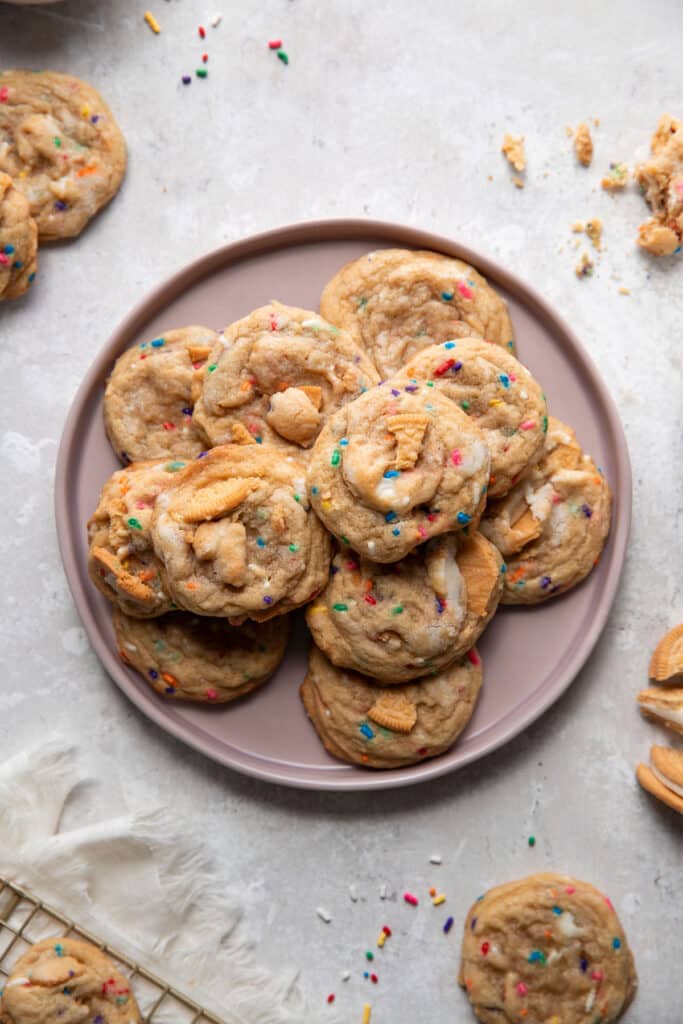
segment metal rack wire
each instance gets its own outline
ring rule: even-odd
[[[18,959],[33,943],[48,937],[68,936],[84,940],[104,951],[129,980],[146,1024],[225,1024],[221,1020],[128,957],[112,947],[21,887],[0,877],[0,991]]]

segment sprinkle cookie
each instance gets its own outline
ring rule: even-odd
[[[140,1024],[142,1017],[127,979],[102,951],[86,942],[66,937],[57,937],[38,942],[19,958],[5,984],[0,1001],[0,1021],[4,1024],[36,1024],[55,1021],[72,1024],[89,1021],[105,1024]]]
[[[312,446],[327,415],[379,382],[378,374],[369,359],[345,332],[329,324],[316,313],[272,302],[227,328],[213,347],[208,364],[202,376],[203,385],[195,411],[195,419],[210,446],[226,443],[275,445],[302,450]]]
[[[536,604],[569,589],[586,577],[598,560],[610,527],[611,494],[606,481],[589,456],[583,454],[572,428],[551,417],[542,458],[504,498],[489,504],[480,526],[481,532],[491,540],[501,552],[507,564],[502,604]]]
[[[126,613],[135,617],[156,616],[170,610],[174,606],[166,591],[161,565],[154,553],[150,536],[150,527],[154,505],[161,491],[172,483],[185,466],[185,462],[157,460],[133,464],[113,474],[102,490],[97,509],[88,524],[89,551],[88,566],[90,577],[101,592]]]
[[[317,645],[335,665],[355,670],[387,684],[397,684],[435,673],[459,658],[472,647],[492,617],[502,592],[502,559],[494,546],[479,533],[446,535],[429,542],[392,566],[374,563],[347,550],[339,552],[333,560],[329,584],[308,610],[305,617]]]
[[[199,325],[167,331],[157,337],[145,341],[126,351],[118,358],[107,383],[104,400],[105,427],[112,446],[124,462],[161,458],[195,458],[206,446],[196,429],[193,420],[194,398],[200,387],[199,378],[218,336],[214,331]]]
[[[308,671],[300,691],[307,714],[328,752],[341,760],[366,767],[387,769],[413,764],[442,753],[451,747],[468,723],[473,713],[482,683],[481,660],[475,651],[439,674],[412,684],[383,688],[366,677],[334,667],[317,648],[313,647],[310,653]]]
[[[58,73],[12,70],[0,73],[0,169],[12,177],[17,187],[26,195],[42,241],[77,236],[89,221],[118,191],[126,168],[126,149],[125,142],[111,112],[97,91],[89,85],[74,77]]]
[[[485,1024],[514,1024],[527,1020],[539,1024],[613,1024],[635,996],[637,981],[633,958],[623,929],[610,900],[589,884],[561,874],[543,873],[493,888],[473,904],[465,921],[459,982],[465,989],[477,1018]]]
[[[637,780],[643,788],[657,799],[683,815],[683,752],[670,747],[652,746],[650,753],[650,765],[639,763],[636,773]]]
[[[491,451],[491,476],[488,489],[489,499],[506,494],[521,475],[541,457],[548,424],[546,403],[541,388],[526,368],[504,349],[476,338],[466,338],[423,349],[410,359],[397,378],[433,382],[436,388],[459,405],[481,430]]]
[[[326,423],[313,449],[307,474],[311,504],[327,528],[343,543],[375,562],[395,562],[409,553],[414,547],[435,536],[476,523],[483,509],[490,464],[489,450],[481,431],[452,401],[430,386],[408,383],[395,387],[388,381],[337,411]]]
[[[156,692],[177,700],[214,703],[227,703],[259,687],[275,672],[285,653],[290,627],[288,616],[279,616],[266,623],[245,622],[241,627],[230,626],[225,619],[195,616],[182,611],[147,620],[134,619],[116,610],[114,617],[114,628],[122,660],[136,669]]]
[[[343,267],[324,288],[320,303],[321,313],[327,320],[347,330],[358,344],[368,352],[382,376],[388,377],[394,374],[421,349],[459,337],[478,336],[514,352],[513,332],[505,302],[476,270],[462,261],[433,252],[396,249],[385,249],[369,253]]]
[[[17,298],[26,292],[35,278],[37,267],[37,227],[30,213],[28,202],[22,192],[17,189],[8,175],[0,172],[0,300]]]
[[[259,621],[287,612],[311,600],[327,581],[332,543],[308,504],[305,483],[305,468],[300,461],[273,448],[249,446],[227,445],[212,449],[204,458],[195,461],[157,500],[151,530],[155,551],[164,565],[170,593],[178,605],[197,614],[224,616],[239,623],[245,616]]]

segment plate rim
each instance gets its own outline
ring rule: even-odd
[[[585,665],[603,631],[614,604],[624,565],[632,518],[632,474],[627,440],[615,401],[580,338],[535,288],[489,257],[449,237],[409,225],[366,218],[337,218],[299,221],[243,237],[211,250],[187,264],[144,294],[104,342],[81,381],[71,401],[59,443],[54,482],[54,511],[60,557],[75,607],[93,649],[115,685],[157,726],[213,761],[248,776],[273,784],[326,792],[378,790],[414,785],[446,775],[496,751],[529,727],[563,695]],[[227,756],[219,749],[207,750],[193,725],[177,723],[162,702],[152,702],[125,676],[119,674],[121,668],[94,619],[80,573],[69,519],[69,486],[78,424],[93,390],[111,367],[111,353],[126,335],[134,334],[162,308],[169,296],[185,290],[219,268],[268,251],[324,240],[351,240],[363,237],[440,252],[469,263],[507,289],[523,296],[535,314],[561,332],[571,354],[578,354],[593,388],[597,393],[611,432],[609,444],[615,459],[617,481],[611,481],[613,492],[622,496],[611,522],[610,537],[611,556],[599,611],[551,685],[534,696],[529,710],[507,728],[491,747],[483,751],[472,751],[455,764],[448,762],[448,754],[418,764],[376,773],[357,767],[357,775],[333,778],[306,777],[312,769],[295,766],[288,770],[263,767],[247,754]]]

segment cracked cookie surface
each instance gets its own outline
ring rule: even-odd
[[[20,190],[16,188],[11,178],[7,174],[0,172],[0,300],[17,298],[26,292],[32,283],[37,270],[37,226],[31,215],[28,201]]]

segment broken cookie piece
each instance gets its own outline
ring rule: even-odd
[[[653,255],[669,255],[679,251],[683,238],[683,122],[665,113],[661,118],[651,141],[651,157],[636,167],[635,178],[652,210],[653,216],[639,227],[638,244]]]
[[[593,156],[593,143],[589,127],[586,123],[581,123],[577,128],[574,138],[574,148],[577,159],[585,168],[591,164]]]

